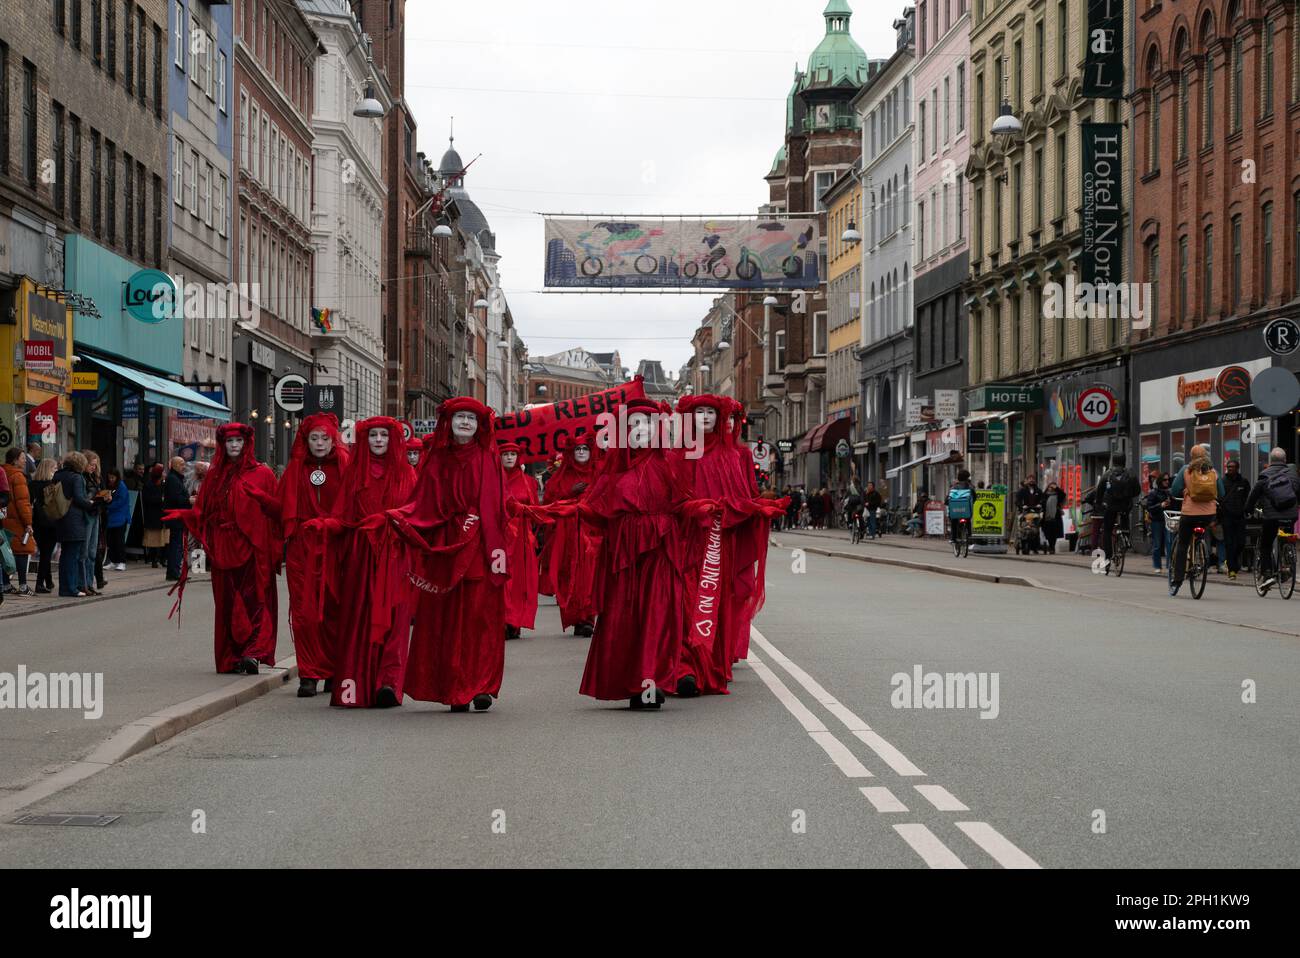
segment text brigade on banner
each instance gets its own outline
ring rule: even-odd
[[[546,256],[545,285],[549,287],[609,288],[686,288],[787,289],[815,288],[820,284],[818,251],[819,237],[817,218],[753,218],[718,220],[653,217],[631,219],[547,218],[545,222]]]
[[[520,461],[524,463],[547,461],[554,457],[568,441],[597,432],[597,418],[605,412],[614,413],[622,405],[633,399],[646,398],[642,379],[638,376],[633,381],[602,391],[545,405],[538,405],[496,418],[494,438],[500,443],[511,442],[520,445]]]

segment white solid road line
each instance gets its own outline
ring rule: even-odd
[[[946,868],[963,869],[968,867],[924,825],[914,823],[910,824],[898,824],[893,826],[930,868]]]
[[[907,808],[887,787],[881,786],[860,787],[860,791],[871,803],[877,812],[886,813],[907,812]]]
[[[871,772],[865,768],[852,752],[829,731],[808,733],[817,742],[842,772],[849,778],[862,778],[873,777]]]
[[[957,822],[956,825],[981,848],[1005,868],[1030,869],[1040,869],[1040,865],[985,822]]]
[[[897,774],[904,777],[913,776],[925,777],[925,773],[908,760],[904,755],[873,730],[856,730],[853,734],[865,744]]]
[[[928,800],[939,811],[963,812],[971,810],[951,794],[947,789],[940,785],[930,784],[914,785],[915,790]]]

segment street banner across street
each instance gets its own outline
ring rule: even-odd
[[[813,289],[819,285],[818,224],[817,218],[752,218],[717,220],[657,217],[611,218],[546,218],[545,286],[590,288]]]
[[[527,463],[550,461],[569,440],[586,435],[594,435],[597,430],[597,419],[603,413],[616,413],[620,406],[631,400],[645,397],[643,382],[638,376],[632,381],[613,388],[550,404],[534,406],[496,418],[494,438],[499,442],[514,442],[520,446],[520,462]]]

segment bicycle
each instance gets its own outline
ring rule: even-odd
[[[955,557],[960,558],[967,557],[969,553],[970,535],[970,520],[964,518],[949,520],[958,524],[952,535],[952,546]]]
[[[1280,529],[1272,545],[1271,554],[1272,575],[1278,588],[1279,595],[1285,600],[1289,600],[1295,589],[1297,570],[1296,541],[1299,537],[1295,534]],[[1266,597],[1271,585],[1263,585],[1267,578],[1262,570],[1263,562],[1258,560],[1255,564],[1254,578],[1256,592],[1261,597]]]
[[[862,542],[866,537],[866,523],[865,518],[860,508],[851,515],[845,513],[845,521],[851,532],[851,544],[856,545]]]
[[[1185,579],[1188,583],[1194,599],[1199,600],[1203,595],[1208,575],[1209,559],[1205,537],[1207,532],[1208,520],[1212,520],[1213,516],[1197,517],[1206,523],[1193,527],[1193,539],[1190,545],[1185,567]],[[1164,516],[1167,530],[1174,539],[1175,545],[1173,549],[1177,550],[1177,537],[1182,514],[1165,509]],[[1173,572],[1176,560],[1176,552],[1171,557],[1169,568],[1169,583],[1173,583]]]
[[[1123,575],[1126,553],[1132,550],[1132,544],[1131,535],[1127,525],[1117,522],[1112,531],[1111,556],[1110,564],[1106,568],[1105,574],[1109,576],[1113,568],[1117,578]]]

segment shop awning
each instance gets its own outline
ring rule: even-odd
[[[929,464],[934,465],[939,465],[958,464],[964,461],[964,457],[961,451],[957,449],[951,449],[936,454],[929,458]]]
[[[905,446],[908,441],[908,434],[899,434],[889,437],[889,448],[897,448]]]
[[[1228,422],[1237,422],[1253,419],[1271,418],[1264,415],[1254,404],[1247,403],[1232,405],[1222,405],[1198,412],[1195,417],[1197,425],[1205,425]]]
[[[903,472],[918,465],[929,461],[929,456],[924,456],[894,468],[890,469],[886,471],[886,478],[893,478],[899,475]]]
[[[1062,264],[1060,258],[1054,258],[1045,265],[1043,270],[1045,274],[1050,274],[1058,272],[1062,270]]]
[[[834,448],[840,439],[847,439],[851,428],[851,418],[845,417],[829,420],[820,424],[809,431],[800,442],[797,451],[802,454],[818,452],[825,448]]]
[[[165,406],[209,418],[228,422],[231,417],[230,409],[177,382],[94,357],[83,356],[82,361],[91,363],[107,372],[140,388],[145,401],[157,405]]]
[[[1001,289],[1004,291],[1013,291],[1018,289],[1017,283],[1014,277],[1008,279],[1002,284]]]
[[[868,452],[874,445],[874,441],[869,440],[867,441],[859,441],[853,444],[853,448],[854,452],[859,454]]]
[[[1023,282],[1027,285],[1031,284],[1037,281],[1039,277],[1037,272],[1031,269],[1024,274],[1023,278]]]
[[[969,309],[971,306],[975,305],[978,301],[977,296],[972,294],[963,301],[963,305]]]

